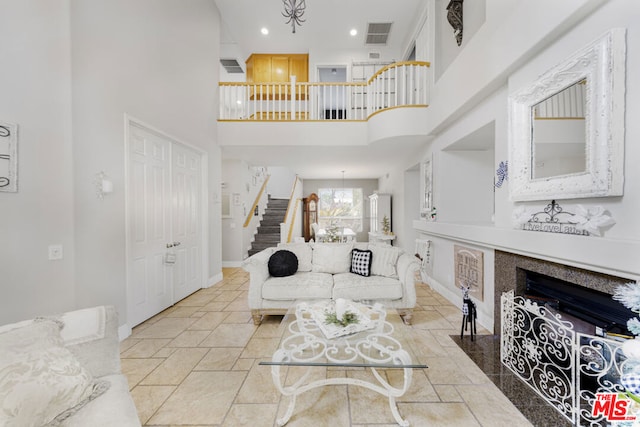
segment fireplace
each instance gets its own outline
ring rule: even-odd
[[[635,315],[623,306],[611,298],[617,286],[628,283],[630,279],[605,274],[571,266],[496,250],[495,255],[494,334],[500,334],[501,327],[500,298],[503,293],[512,290],[518,295],[526,296],[527,284],[527,273],[532,278],[546,277],[545,281],[545,288],[551,288],[553,295],[542,296],[551,304],[555,305],[558,310],[584,320],[588,316],[571,307],[571,301],[565,301],[561,304],[556,302],[558,290],[573,289],[569,292],[581,294],[582,303],[587,303],[594,298],[600,301],[604,306],[597,304],[587,308],[580,307],[580,311],[588,310],[590,319],[586,321],[614,333],[626,333],[626,321]],[[614,318],[601,318],[603,314],[610,306],[615,308],[616,313]],[[614,332],[614,329],[623,327],[624,331]],[[547,280],[552,280],[557,284],[549,285]],[[620,306],[625,311],[619,311]]]
[[[553,312],[558,311],[565,320],[571,321],[575,324],[585,323],[592,326],[593,334],[601,336],[614,334],[632,337],[626,326],[627,321],[635,315],[631,310],[612,298],[610,294],[578,285],[546,275],[525,270],[525,285],[522,294],[518,288],[515,293],[520,294]]]

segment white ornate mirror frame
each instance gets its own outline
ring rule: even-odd
[[[609,31],[596,40],[541,76],[529,86],[517,91],[509,97],[509,186],[511,199],[516,201],[581,198],[623,195],[625,63],[625,29],[618,28]],[[585,115],[586,137],[586,172],[536,179],[532,178],[533,149],[532,132],[532,110],[535,105],[585,78],[587,79]]]
[[[432,156],[430,156],[420,163],[420,177],[421,175],[420,188],[421,200],[420,205],[421,217],[425,218],[429,218],[432,213],[433,205],[433,161]]]

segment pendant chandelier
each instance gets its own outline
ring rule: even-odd
[[[306,8],[306,4],[305,0],[283,0],[284,8],[283,16],[288,19],[285,24],[291,23],[292,29],[292,33],[296,33],[296,25],[300,26],[305,21],[302,17],[304,13]]]

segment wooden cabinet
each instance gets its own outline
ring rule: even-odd
[[[308,82],[308,54],[252,54],[246,61],[246,81],[250,83],[253,82],[289,82],[291,77],[295,74],[297,82]]]
[[[303,199],[303,230],[305,241],[308,242],[311,238],[315,238],[315,234],[311,224],[318,223],[318,197],[316,193],[312,193],[307,197]]]

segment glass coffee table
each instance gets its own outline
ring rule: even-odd
[[[393,417],[400,426],[409,426],[408,422],[401,417],[396,404],[396,399],[404,395],[411,385],[413,369],[427,368],[426,365],[413,363],[415,359],[411,348],[410,329],[392,308],[387,312],[382,303],[373,304],[341,300],[337,307],[339,315],[346,311],[351,319],[357,318],[356,322],[345,325],[335,323],[336,303],[332,301],[312,301],[296,302],[282,320],[281,327],[282,337],[279,345],[270,362],[260,362],[261,365],[270,365],[275,386],[282,395],[291,397],[284,417],[277,420],[279,426],[286,425],[293,413],[297,396],[309,390],[329,385],[352,385],[366,388],[387,397]],[[345,377],[338,377],[309,380],[312,370],[319,367],[367,368],[371,370],[374,381]],[[280,370],[295,366],[306,368],[300,377],[290,385],[285,384],[286,375]],[[403,379],[401,384],[391,385],[384,372],[389,369],[403,369]]]

